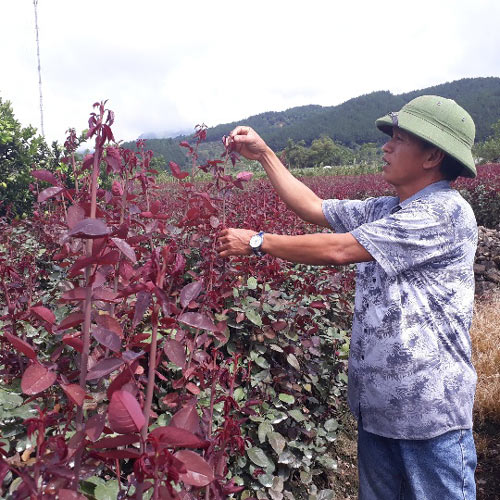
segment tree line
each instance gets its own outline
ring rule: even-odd
[[[412,93],[395,96],[387,92],[382,92],[360,97],[344,103],[344,118],[338,123],[347,135],[341,141],[338,134],[329,134],[321,124],[325,125],[328,121],[321,106],[307,106],[290,110],[283,114],[270,112],[255,116],[245,122],[259,131],[263,137],[278,153],[289,168],[332,167],[339,165],[374,165],[381,159],[381,147],[386,137],[374,128],[374,120],[390,109],[398,109],[417,94]],[[34,167],[60,172],[71,182],[71,170],[67,164],[65,146],[54,142],[49,146],[33,126],[23,127],[15,117],[11,103],[0,98],[0,215],[21,216],[30,213],[34,200],[31,171]],[[470,112],[477,124],[476,143],[473,150],[477,163],[500,162],[500,78],[477,78],[462,80],[441,86],[425,89],[426,93],[433,93],[454,98]],[[185,149],[178,145],[184,137],[173,139],[149,139],[145,145],[154,152],[154,167],[159,170],[166,169],[169,161],[173,161],[185,168],[190,168]],[[226,124],[207,130],[207,142],[201,144],[198,153],[200,162],[219,157],[223,151],[221,137],[229,132],[234,124]],[[136,143],[123,143],[123,147],[134,149]],[[217,140],[209,140],[217,130]],[[304,127],[304,123],[309,123],[312,127]],[[276,135],[279,128],[281,136]],[[306,117],[301,122],[300,116]]]
[[[476,142],[484,142],[491,133],[491,126],[500,119],[500,78],[489,77],[487,78],[470,78],[398,95],[394,95],[387,91],[379,91],[351,99],[339,105],[326,107],[315,105],[297,107],[281,112],[267,112],[252,116],[232,123],[222,124],[207,129],[206,143],[200,149],[201,156],[212,148],[218,149],[221,138],[239,123],[253,127],[275,151],[282,151],[289,147],[289,140],[307,149],[312,148],[313,142],[327,136],[338,145],[356,151],[369,142],[381,146],[386,137],[374,127],[374,120],[390,111],[396,111],[412,99],[422,94],[433,94],[454,99],[470,113],[476,124]],[[177,144],[183,140],[189,140],[189,136],[181,136],[175,139],[157,139],[148,141],[148,145],[156,154],[160,154],[166,159],[175,161],[182,166],[187,165],[184,152]],[[132,149],[133,142],[126,145]],[[300,156],[304,151],[295,152]],[[314,156],[311,152],[311,161]]]

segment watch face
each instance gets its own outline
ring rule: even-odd
[[[256,248],[260,246],[262,243],[262,237],[259,235],[257,234],[251,237],[249,244],[252,248]]]

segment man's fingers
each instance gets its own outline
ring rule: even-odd
[[[230,138],[234,139],[238,136],[239,137],[248,135],[251,130],[252,130],[251,127],[245,126],[238,126],[229,134]]]

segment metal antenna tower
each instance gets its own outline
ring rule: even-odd
[[[40,53],[39,44],[38,21],[37,12],[38,0],[33,0],[35,19],[36,42],[37,50],[38,69],[39,85],[40,107],[41,132],[43,137],[45,137],[44,129],[43,110],[42,85],[41,74]]]

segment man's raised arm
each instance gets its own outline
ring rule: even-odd
[[[265,142],[252,128],[244,126],[238,126],[231,132],[228,139],[231,149],[248,159],[259,161],[264,168],[274,188],[284,203],[304,221],[326,227],[330,227],[322,211],[322,200],[309,188],[292,175],[284,166],[273,151],[269,148]]]

